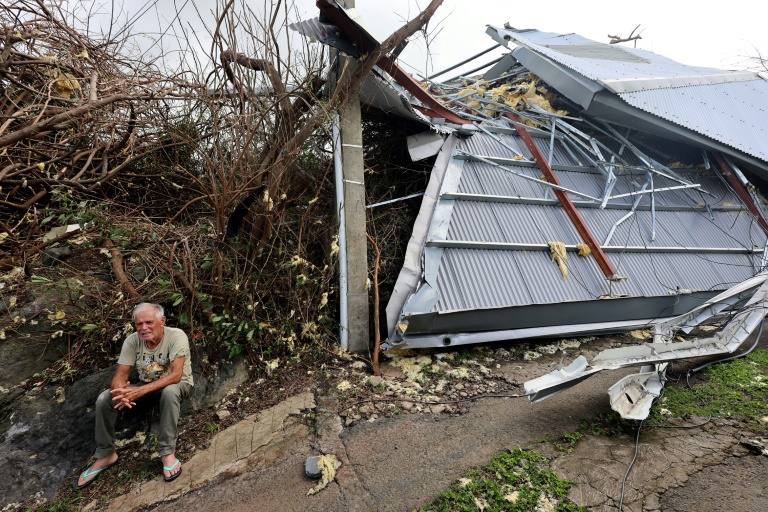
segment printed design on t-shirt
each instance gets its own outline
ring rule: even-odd
[[[140,380],[147,383],[160,379],[170,373],[170,362],[167,354],[146,354],[137,354],[137,360],[136,367]]]

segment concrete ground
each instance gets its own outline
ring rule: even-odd
[[[596,511],[617,511],[622,494],[621,483],[635,450],[634,436],[585,436],[571,453],[559,453],[540,441],[578,430],[581,423],[610,410],[605,390],[631,370],[601,373],[574,388],[536,405],[525,399],[484,399],[473,402],[460,414],[406,413],[347,425],[334,398],[304,393],[249,418],[219,433],[210,446],[184,463],[183,477],[168,485],[158,478],[111,502],[110,510],[129,511],[134,510],[279,511],[411,511],[427,504],[470,468],[485,465],[497,451],[521,446],[541,450],[553,457],[552,467],[560,476],[575,482],[571,492],[572,501]],[[753,455],[738,443],[745,434],[732,422],[714,420],[703,427],[686,429],[659,429],[641,433],[638,455],[623,493],[623,511],[649,511],[768,510],[768,494],[763,490],[768,472],[767,457]],[[304,475],[304,459],[319,452],[335,455],[342,463],[333,482],[314,496],[306,496],[315,483]],[[504,363],[494,370],[495,376],[517,383],[547,372],[555,356],[525,363]],[[307,409],[314,409],[317,417],[308,422]],[[319,431],[315,450],[312,425]],[[605,348],[598,343],[592,350]]]

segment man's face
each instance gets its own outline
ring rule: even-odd
[[[135,327],[138,334],[139,338],[146,342],[157,344],[162,340],[166,318],[165,315],[158,320],[155,310],[151,308],[144,308],[137,313],[135,319]]]

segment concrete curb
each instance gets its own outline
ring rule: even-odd
[[[163,501],[175,499],[188,492],[202,487],[214,481],[221,475],[234,476],[242,473],[255,465],[260,465],[263,448],[277,444],[289,437],[309,435],[308,429],[297,418],[303,410],[315,408],[315,398],[313,393],[307,392],[292,397],[264,411],[248,416],[243,420],[219,433],[212,439],[210,447],[195,454],[189,461],[183,462],[183,473],[175,480],[168,483],[164,482],[161,476],[151,481],[141,484],[130,492],[113,500],[108,507],[109,511],[129,512],[138,510]]]

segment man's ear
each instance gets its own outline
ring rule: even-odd
[[[164,315],[160,320],[160,324],[164,326],[166,321],[166,317]]]

